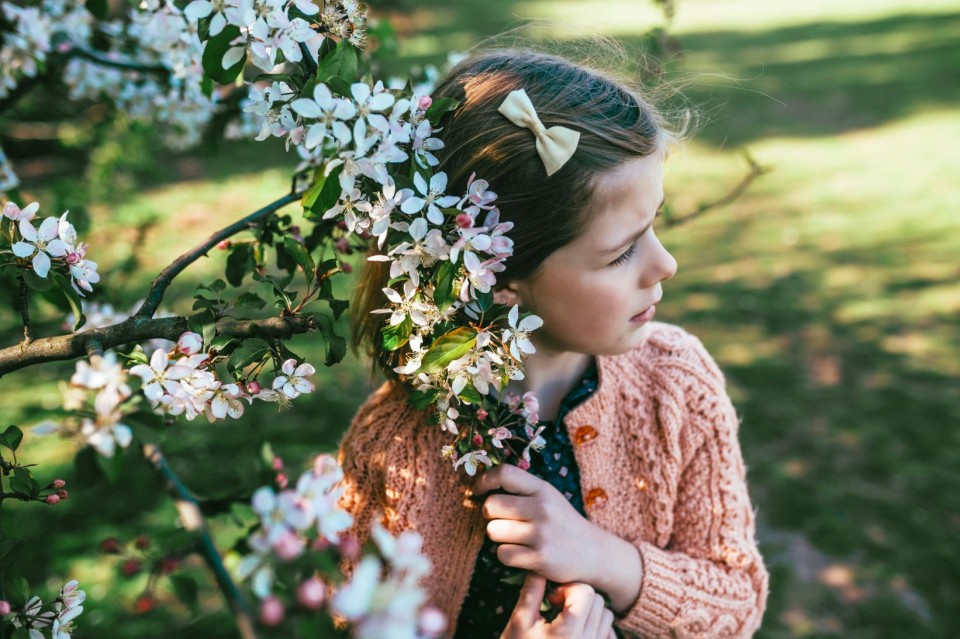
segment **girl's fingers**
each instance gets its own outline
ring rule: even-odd
[[[487,497],[484,501],[481,514],[488,520],[497,519],[506,519],[528,521],[532,521],[534,517],[530,507],[532,505],[530,499],[524,496],[504,494],[495,494]]]
[[[602,639],[607,633],[602,627],[604,610],[606,610],[603,598],[599,595],[595,594],[585,621],[584,626],[583,635],[584,639]]]
[[[497,549],[497,556],[500,562],[507,566],[529,570],[533,570],[536,568],[538,561],[537,553],[527,546],[511,544],[500,544]]]
[[[579,637],[583,634],[585,623],[592,608],[595,591],[589,585],[581,583],[573,583],[560,586],[557,590],[564,597],[563,608],[554,623],[559,621],[565,631],[569,632],[572,636]]]
[[[496,519],[487,523],[486,532],[491,541],[503,544],[514,544],[524,546],[532,546],[536,535],[536,529],[534,525],[528,522],[503,519]]]
[[[546,585],[546,579],[532,572],[528,572],[521,589],[518,601],[511,616],[509,624],[513,624],[524,631],[532,627],[537,621],[541,620],[540,608]]]
[[[602,614],[602,620],[598,637],[602,639],[617,639],[613,629],[614,616],[612,611],[605,607]]]
[[[531,495],[536,493],[545,482],[524,470],[509,464],[501,464],[483,473],[474,484],[473,494],[475,498],[495,490],[499,490],[518,495]]]

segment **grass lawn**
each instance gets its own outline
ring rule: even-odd
[[[658,319],[679,324],[700,336],[721,364],[742,419],[741,435],[764,553],[772,573],[771,596],[760,638],[953,638],[959,635],[960,557],[956,542],[960,529],[960,394],[956,381],[960,371],[960,235],[957,231],[960,112],[960,5],[945,0],[781,3],[679,0],[675,31],[686,53],[670,67],[670,77],[696,77],[686,95],[709,115],[703,129],[668,165],[667,197],[678,214],[722,196],[743,174],[742,148],[771,170],[734,204],[660,234],[681,265],[677,277],[666,284]],[[158,541],[176,527],[176,511],[143,463],[130,462],[120,483],[72,490],[69,501],[52,509],[5,504],[4,532],[29,539],[30,580],[55,590],[66,578],[82,578],[89,599],[76,637],[233,637],[215,590],[201,589],[201,617],[191,623],[164,581],[158,594],[164,604],[145,615],[131,609],[147,577],[121,578],[115,561],[105,560],[96,548],[104,536],[148,534]],[[91,250],[107,273],[133,254],[141,264],[110,301],[128,305],[142,295],[156,271],[209,232],[285,193],[295,159],[274,146],[233,144],[211,159],[173,158],[133,196],[92,207]],[[352,358],[320,373],[321,388],[280,414],[270,405],[253,406],[240,421],[182,423],[168,435],[164,450],[187,483],[209,497],[257,484],[250,469],[264,438],[291,462],[306,461],[311,452],[331,449],[370,386],[364,362]],[[583,47],[583,24],[636,46],[659,14],[637,1],[461,1],[432,9],[426,3],[400,2],[402,44],[396,70],[412,63],[441,62],[445,53],[529,19],[552,20],[551,33],[569,47]],[[0,380],[4,423],[28,424],[56,412],[60,404],[58,381],[68,379],[72,363],[20,371]],[[74,480],[72,444],[28,435],[22,456],[39,464],[38,475]],[[186,272],[169,291],[170,310],[187,313],[194,285],[222,274],[223,254],[215,252]],[[17,317],[2,309],[0,331],[7,345],[17,340]],[[300,335],[292,349],[322,361],[322,346]],[[58,327],[52,309],[37,307],[49,335]],[[218,519],[216,533],[225,543],[237,530]],[[133,250],[130,242],[145,225],[145,243]],[[42,198],[51,181],[27,185]],[[189,563],[185,572],[202,578],[203,567]]]

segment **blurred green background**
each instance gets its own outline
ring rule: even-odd
[[[782,3],[745,0],[679,0],[671,32],[683,47],[666,68],[668,80],[691,81],[684,93],[707,117],[701,132],[668,163],[667,196],[678,215],[723,196],[745,173],[742,148],[771,170],[731,205],[660,235],[681,266],[667,286],[657,319],[681,325],[701,337],[726,373],[730,392],[742,418],[741,437],[762,548],[772,575],[769,608],[758,638],[960,637],[960,429],[960,330],[960,189],[956,185],[960,159],[960,3],[941,0]],[[99,146],[87,165],[40,153],[18,164],[27,190],[50,215],[71,207],[71,196],[88,198],[90,255],[107,275],[94,298],[127,307],[144,294],[154,273],[207,234],[284,193],[297,158],[275,143],[228,143],[213,151],[172,154],[155,149],[148,132],[123,121],[113,123],[116,142]],[[150,535],[156,548],[177,524],[175,509],[143,462],[129,461],[119,484],[72,489],[69,500],[53,509],[5,503],[4,531],[30,540],[24,559],[36,590],[54,592],[67,578],[79,578],[89,597],[76,637],[231,637],[234,631],[214,589],[200,588],[201,615],[192,621],[164,579],[157,586],[158,608],[142,614],[133,609],[147,576],[121,577],[118,560],[98,553],[102,538]],[[283,412],[258,403],[240,421],[182,423],[172,430],[164,446],[173,466],[199,494],[216,495],[257,484],[253,466],[264,438],[291,464],[306,463],[312,452],[332,450],[354,411],[371,388],[366,363],[352,358],[319,374],[320,389]],[[385,6],[399,34],[399,55],[386,66],[397,74],[414,64],[442,64],[447,52],[471,46],[482,38],[538,19],[544,37],[577,48],[591,32],[611,35],[637,50],[663,17],[653,4],[638,0],[580,1],[459,0],[441,5],[403,0]],[[27,369],[0,379],[2,424],[32,424],[60,408],[59,381],[69,379],[73,363]],[[36,462],[40,479],[60,476],[74,483],[72,443],[27,435],[21,458]],[[188,314],[195,285],[223,274],[223,253],[213,252],[173,283],[164,307]],[[0,306],[0,333],[6,346],[19,340],[18,315]],[[42,331],[54,335],[61,320],[52,307],[36,306]],[[322,360],[322,346],[301,335],[291,347],[314,361]],[[215,532],[225,544],[236,531],[218,520]],[[203,566],[189,559],[183,573],[203,577]]]

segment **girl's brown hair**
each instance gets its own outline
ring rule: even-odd
[[[659,112],[636,92],[605,74],[557,56],[520,50],[499,50],[470,57],[452,69],[434,90],[433,98],[452,97],[461,105],[445,118],[437,135],[444,143],[437,170],[447,172],[449,193],[462,193],[471,174],[488,181],[497,198],[502,220],[515,223],[508,236],[514,241],[514,253],[505,263],[506,270],[498,275],[498,285],[532,276],[550,254],[575,239],[589,218],[589,206],[598,178],[629,160],[653,154],[672,138]],[[366,262],[351,305],[353,349],[369,353],[387,376],[393,378],[394,356],[380,349],[380,330],[387,315],[372,315],[370,311],[382,307],[388,274],[383,262]],[[559,125],[581,132],[575,155],[549,178],[536,149],[534,135],[527,129],[518,127],[497,111],[511,90],[524,89],[546,128]]]

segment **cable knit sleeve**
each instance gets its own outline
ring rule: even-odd
[[[670,385],[680,385],[684,405],[678,413],[675,406],[669,412],[685,416],[681,429],[694,429],[685,436],[672,513],[673,524],[668,543],[663,547],[643,540],[633,540],[642,555],[643,571],[641,590],[637,601],[618,623],[623,631],[643,639],[676,638],[718,639],[751,637],[759,627],[766,602],[768,577],[754,537],[755,523],[745,481],[745,469],[737,438],[738,418],[725,389],[725,381],[721,371],[698,339],[686,333],[677,348],[657,364]]]

